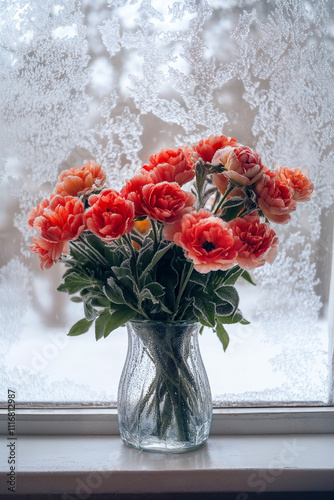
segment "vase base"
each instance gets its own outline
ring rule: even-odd
[[[171,442],[163,444],[159,442],[140,442],[136,443],[130,442],[122,438],[123,443],[127,446],[138,450],[157,453],[174,454],[178,454],[190,452],[195,450],[201,447],[206,443],[207,439],[198,444],[183,443],[177,442],[179,443]]]

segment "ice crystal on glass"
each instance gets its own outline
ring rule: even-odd
[[[8,362],[10,352],[29,341],[29,329],[36,322],[42,330],[50,327],[33,291],[43,284],[60,315],[72,314],[56,295],[58,273],[46,278],[27,259],[31,236],[26,227],[27,208],[38,204],[54,185],[61,170],[81,165],[88,160],[100,162],[107,171],[108,183],[117,189],[153,154],[161,149],[195,143],[211,134],[232,136],[256,150],[270,169],[278,165],[306,169],[315,186],[316,195],[306,207],[301,204],[287,227],[275,227],[281,242],[276,262],[254,271],[257,289],[240,288],[252,324],[231,331],[231,353],[204,351],[205,361],[218,403],[328,402],[329,388],[327,316],[332,254],[334,179],[333,124],[333,11],[331,2],[299,0],[186,0],[182,2],[155,0],[56,0],[4,0],[0,5],[0,189],[2,201],[1,214],[1,305],[5,319],[1,341],[2,351],[7,357],[6,374],[20,387],[20,380],[26,380],[25,394],[27,399],[44,400],[43,391],[32,370],[23,363],[15,375]],[[74,382],[69,374],[61,392],[61,368],[57,380],[48,379],[46,386],[51,399],[84,399],[80,377]],[[270,372],[271,384],[258,386],[255,380],[239,388],[237,378],[252,372],[263,361],[264,376]],[[98,391],[87,387],[85,392],[94,399],[110,389],[107,384]],[[56,329],[66,333],[66,318]],[[107,397],[114,399],[117,379]],[[65,351],[77,352],[78,346],[70,344]],[[226,388],[226,379],[235,381]]]

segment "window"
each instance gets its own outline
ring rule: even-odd
[[[278,0],[267,2],[245,0],[166,2],[61,0],[50,7],[38,0],[32,0],[22,5],[19,1],[3,2],[0,7],[1,113],[1,209],[0,305],[1,313],[1,398],[4,402],[9,387],[17,391],[17,400],[26,403],[52,402],[115,403],[117,386],[126,350],[125,329],[120,329],[104,341],[96,342],[90,333],[77,339],[65,337],[70,325],[82,317],[81,304],[74,304],[56,290],[62,274],[61,266],[41,272],[36,258],[29,257],[30,234],[26,227],[26,213],[52,190],[60,171],[93,159],[103,163],[111,184],[117,188],[158,149],[195,143],[208,135],[225,133],[256,149],[269,167],[278,164],[306,168],[315,185],[316,197],[305,207],[301,204],[288,227],[275,227],[281,241],[276,263],[253,272],[257,287],[240,283],[241,308],[252,325],[230,328],[231,344],[225,355],[213,333],[205,330],[200,342],[216,405],[329,405],[332,401],[332,367],[333,301],[329,299],[333,283],[333,109],[332,86],[333,13],[325,0],[317,2]]]

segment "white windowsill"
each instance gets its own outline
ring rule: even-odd
[[[198,450],[182,455],[170,455],[142,452],[128,448],[121,441],[118,435],[117,411],[110,409],[28,409],[16,411],[16,493],[63,493],[79,495],[87,495],[91,493],[220,492],[236,492],[236,498],[239,492],[288,491],[334,491],[334,408],[322,408],[247,408],[214,410],[212,427],[208,443]],[[8,455],[7,410],[0,410],[0,493],[7,493]]]
[[[16,493],[65,493],[83,498],[92,493],[218,492],[236,492],[236,497],[239,492],[288,491],[330,491],[334,489],[334,435],[281,434],[277,435],[210,436],[208,443],[198,450],[182,455],[170,455],[142,452],[126,447],[117,435],[103,436],[18,436],[16,443],[17,456]],[[7,486],[7,436],[0,436],[0,493],[8,493]]]

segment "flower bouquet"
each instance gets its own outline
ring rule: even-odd
[[[29,226],[38,232],[31,247],[32,252],[39,254],[42,270],[59,261],[68,266],[58,291],[70,293],[73,301],[83,303],[84,317],[70,328],[69,335],[76,336],[87,332],[95,321],[95,340],[107,337],[113,330],[127,323],[131,326],[131,350],[138,343],[138,350],[130,352],[122,377],[130,384],[146,377],[136,371],[141,362],[151,374],[150,381],[134,391],[127,385],[119,388],[119,408],[124,403],[123,414],[132,415],[130,423],[125,416],[123,438],[129,445],[147,449],[159,449],[156,444],[144,444],[143,433],[164,442],[165,448],[180,451],[180,447],[169,447],[166,442],[191,443],[188,448],[196,447],[206,440],[210,425],[210,394],[205,373],[197,381],[196,369],[201,360],[196,346],[189,332],[194,324],[213,328],[225,350],[230,342],[225,325],[236,323],[248,324],[239,308],[239,297],[234,285],[239,277],[253,283],[249,271],[275,260],[278,239],[269,222],[287,223],[298,202],[310,200],[314,185],[301,170],[280,167],[270,170],[263,164],[259,155],[232,138],[221,135],[202,140],[196,146],[162,150],[152,156],[124,186],[119,192],[106,187],[106,173],[97,163],[90,161],[80,169],[76,167],[62,172],[54,192],[29,212]],[[183,324],[188,333],[180,332]],[[189,336],[187,343],[180,339]],[[190,189],[181,188],[189,183]],[[202,393],[198,385],[206,388]]]

